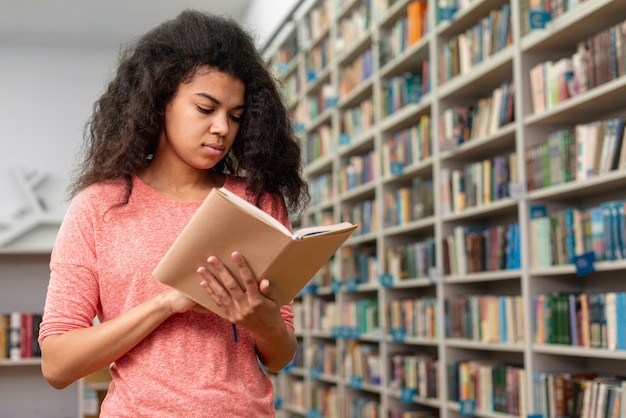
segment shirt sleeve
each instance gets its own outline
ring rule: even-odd
[[[50,267],[50,277],[46,297],[43,318],[38,339],[40,344],[46,336],[53,334],[61,334],[73,329],[89,327],[93,324],[93,320],[97,313],[99,297],[97,274],[97,262],[95,250],[94,227],[94,210],[90,204],[90,200],[86,194],[79,194],[71,203],[59,230],[51,256]]]

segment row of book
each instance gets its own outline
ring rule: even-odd
[[[375,201],[371,199],[365,199],[349,207],[345,207],[342,211],[341,218],[342,221],[347,221],[359,225],[353,234],[353,236],[359,236],[375,232],[379,227],[378,222],[377,205]],[[344,271],[341,277],[346,277],[351,278],[356,277],[348,271]]]
[[[337,55],[350,51],[356,44],[367,32],[370,27],[371,21],[371,16],[369,4],[360,4],[359,6],[354,8],[351,13],[340,21],[337,34],[334,45]]]
[[[353,138],[356,138],[373,128],[375,123],[374,116],[374,107],[372,98],[368,97],[356,106],[347,109],[342,113],[341,120],[341,132],[339,142],[341,144],[347,144],[351,143]]]
[[[352,190],[359,186],[372,182],[380,171],[379,168],[378,153],[374,150],[358,155],[354,155],[344,160],[340,168],[338,183],[339,192],[344,193]]]
[[[315,378],[322,374],[327,375],[337,375],[339,372],[337,361],[337,347],[335,344],[319,343],[314,342],[308,346],[306,350],[306,354],[308,358],[307,364],[309,364],[311,368],[310,375]]]
[[[511,17],[511,5],[505,2],[499,10],[495,9],[490,11],[488,15],[483,18],[474,25],[443,44],[440,56],[441,66],[439,70],[439,82],[444,83],[459,75],[466,74],[479,64],[485,61],[498,52],[508,47],[512,42],[512,33],[510,21]]]
[[[432,271],[436,266],[436,251],[434,237],[428,237],[422,241],[418,241],[386,248],[384,251],[384,271],[389,275],[390,285],[396,282],[407,280],[422,278],[428,278],[433,281]],[[388,285],[384,282],[383,285]]]
[[[449,363],[448,367],[449,399],[461,403],[461,410],[462,416],[473,416],[477,413],[489,414],[495,412],[522,417],[527,417],[526,403],[528,398],[527,393],[526,373],[525,369],[517,365],[503,364],[495,360],[472,360]]]
[[[607,292],[595,293],[573,292],[552,293],[533,295],[532,300],[532,316],[534,335],[534,341],[541,344],[558,344],[588,348],[596,348],[612,350],[626,350],[626,292]]]
[[[533,376],[533,397],[538,413],[545,417],[563,418],[567,417],[574,418],[623,418],[626,414],[626,384],[625,377],[610,375],[600,375],[590,372],[536,372]]]
[[[305,58],[306,78],[307,82],[316,83],[321,73],[323,73],[333,58],[333,45],[327,37],[319,42],[319,44],[309,50]]]
[[[434,215],[434,196],[433,183],[432,179],[427,179],[420,177],[413,177],[411,181],[410,185],[401,187],[395,190],[387,190],[384,194],[384,223],[386,227],[405,225],[428,217]]]
[[[405,169],[428,159],[432,154],[431,124],[429,115],[423,115],[416,124],[408,128],[397,131],[390,135],[382,145],[382,169],[383,175],[401,175]]]
[[[600,32],[584,41],[579,43],[576,52],[571,56],[567,56],[557,60],[550,60],[536,64],[530,70],[530,78],[533,108],[534,113],[539,113],[552,108],[563,102],[608,82],[626,75],[626,20]]]
[[[490,96],[479,99],[476,103],[456,106],[445,109],[439,118],[440,150],[454,149],[470,141],[496,133],[498,129],[514,121],[514,111],[515,91],[513,82],[505,81],[499,86],[495,88]]]
[[[325,173],[313,178],[309,182],[309,188],[311,196],[310,204],[312,207],[329,202],[337,195],[336,190],[332,175],[331,173]]]
[[[0,363],[4,360],[9,360],[14,361],[24,359],[41,357],[41,352],[39,344],[37,340],[42,317],[41,313],[23,312],[12,312],[8,313],[0,313]]]
[[[361,54],[354,62],[342,68],[339,85],[339,97],[344,98],[356,87],[360,85],[371,77],[374,72],[373,54],[371,48]]]
[[[533,190],[553,186],[573,181],[585,180],[613,171],[626,169],[626,146],[623,146],[626,135],[626,121],[622,118],[612,118],[583,124],[578,124],[572,129],[561,129],[548,134],[546,141],[527,147],[525,153],[527,172],[527,190]]]
[[[428,31],[427,6],[427,2],[423,1],[411,1],[407,6],[407,13],[398,19],[387,33],[386,36],[381,37],[381,42],[379,47],[380,61],[380,66],[384,67],[386,63],[401,55],[405,51],[417,43]]]
[[[443,257],[444,265],[443,274],[448,275],[463,275],[469,273],[506,270],[515,270],[520,268],[521,262],[520,228],[518,222],[507,225],[499,225],[491,227],[473,227],[461,225],[454,227],[453,233],[445,237],[443,243]]]
[[[514,151],[506,155],[498,155],[478,161],[467,163],[460,167],[449,168],[445,167],[440,170],[440,183],[443,214],[458,213],[468,208],[484,206],[511,196],[510,184],[515,183],[517,179],[516,161],[517,155]]]
[[[413,338],[433,339],[437,338],[437,300],[433,297],[420,297],[418,298],[404,298],[391,300],[387,302],[387,308],[388,322],[393,341],[402,342],[406,337]]]
[[[524,342],[524,313],[522,297],[518,295],[460,295],[445,300],[445,310],[446,320],[445,324],[447,337],[466,339],[484,343],[519,344]]]
[[[388,357],[389,379],[389,385],[391,390],[399,392],[405,401],[411,401],[413,397],[437,399],[438,395],[437,386],[439,361],[430,355],[402,352],[390,353]]]
[[[321,124],[312,132],[307,135],[306,146],[306,162],[309,164],[320,158],[331,154],[336,148],[332,139],[332,134],[330,124]]]
[[[303,38],[300,46],[305,47],[312,41],[318,38],[329,29],[332,14],[331,5],[331,1],[325,0],[320,2],[308,12],[303,27]]]
[[[383,81],[382,90],[382,113],[385,117],[393,114],[405,106],[419,103],[422,97],[424,90],[423,78],[421,73],[407,72],[401,75],[393,76]],[[426,67],[429,63],[425,61]]]
[[[538,204],[531,207],[531,218],[529,228],[530,241],[537,244],[530,247],[530,257],[531,267],[547,267],[574,263],[576,258],[589,253],[591,264],[598,261],[612,261],[626,258],[626,221],[625,217],[626,205],[626,200],[615,200],[586,208],[571,207],[548,213],[547,206]]]
[[[545,15],[547,17],[541,19],[542,22],[553,20],[567,12],[576,8],[581,3],[589,0],[520,0],[521,26],[521,32],[522,36],[526,35],[532,30],[537,29],[541,29],[541,27],[537,25],[531,25],[531,13],[535,13],[539,12]]]

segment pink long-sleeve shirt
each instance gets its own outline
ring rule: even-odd
[[[51,274],[39,338],[40,342],[49,335],[91,326],[95,315],[102,322],[115,318],[134,306],[152,298],[168,288],[151,277],[151,272],[198,207],[201,202],[182,202],[169,200],[135,177],[133,190],[128,205],[110,208],[123,197],[124,187],[120,182],[93,185],[79,193],[71,203],[58,235],[51,259]],[[112,364],[110,370],[113,380],[101,410],[101,417],[275,417],[272,385],[259,366],[251,333],[238,328],[238,343],[234,342],[231,324],[217,315],[188,312],[170,317],[136,346]],[[263,200],[262,208],[289,227],[289,220],[283,200],[268,199]],[[224,187],[246,198],[244,179],[228,176]],[[286,325],[293,330],[292,307],[290,303],[280,309]]]

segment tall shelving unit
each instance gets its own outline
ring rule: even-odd
[[[61,392],[53,388],[41,376],[41,362],[39,358],[23,358],[15,361],[3,358],[0,362],[0,408],[3,416],[21,416],[44,417],[49,416],[70,417],[77,416],[79,394],[77,382]],[[0,251],[0,280],[3,289],[0,293],[0,312],[5,313],[17,312],[24,313],[42,313],[49,276],[49,250],[33,250],[7,249]]]
[[[537,109],[531,72],[537,64],[575,57],[580,43],[626,20],[626,2],[615,0],[564,1],[560,12],[558,2],[534,2],[522,0],[424,1],[421,7],[408,0],[302,1],[266,50],[268,63],[276,70],[305,151],[306,174],[314,197],[301,222],[307,225],[348,219],[363,226],[295,301],[299,349],[293,364],[274,377],[280,415],[286,417],[388,417],[397,411],[426,410],[420,414],[455,418],[461,416],[548,415],[536,390],[566,373],[589,372],[626,375],[626,350],[592,345],[586,347],[545,339],[545,327],[552,327],[547,336],[557,335],[556,322],[539,322],[537,306],[556,294],[591,295],[626,292],[622,276],[626,266],[625,255],[590,262],[595,271],[589,274],[580,269],[580,259],[557,258],[545,233],[565,209],[576,208],[579,214],[626,197],[626,166],[565,179],[562,169],[547,182],[547,171],[562,167],[576,172],[577,156],[562,144],[542,163],[537,163],[537,151],[557,132],[577,132],[578,126],[626,116],[626,75],[623,71],[589,86],[585,91],[570,85],[570,96]],[[417,7],[426,17],[426,30],[411,43],[401,43],[398,33]],[[499,28],[502,21],[509,21],[508,30],[494,35],[489,53],[478,54],[473,38],[487,23]],[[499,100],[514,99],[497,115],[476,111],[471,131],[466,122],[467,106],[482,110],[485,102]],[[529,12],[534,3],[555,6],[546,25],[530,30],[546,16]],[[389,209],[393,197],[420,190],[411,206]],[[408,385],[398,371],[413,362],[421,384]],[[486,264],[457,255],[485,251],[490,255]],[[395,262],[408,253],[420,255],[410,269]],[[480,316],[481,309],[499,321],[469,322],[468,315]],[[575,256],[593,252],[593,245],[578,240]],[[610,57],[610,45],[604,44],[591,57]],[[483,376],[475,395],[465,382]],[[485,172],[493,176],[490,189],[480,185]],[[457,62],[449,59],[461,50],[470,51]],[[414,328],[402,323],[410,312]],[[410,137],[411,150],[402,147]],[[547,252],[555,259],[544,263]],[[463,4],[457,11],[446,6]]]

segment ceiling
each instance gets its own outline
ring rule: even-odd
[[[0,0],[0,41],[23,42],[44,42],[101,43],[106,44],[122,42],[142,33],[166,19],[173,18],[184,8],[197,8],[231,16],[245,24],[245,16],[255,0],[53,0]]]

